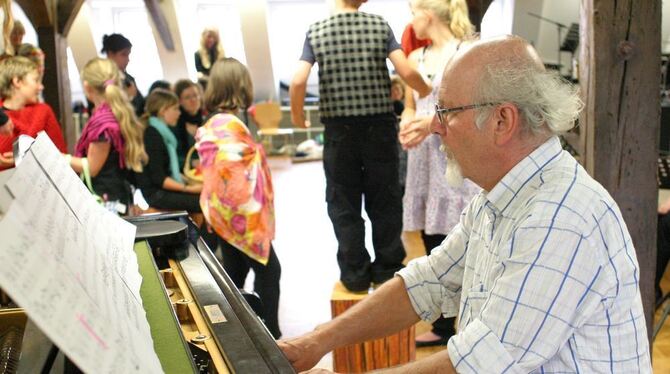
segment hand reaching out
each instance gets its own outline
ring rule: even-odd
[[[0,153],[0,166],[5,167],[9,167],[14,166],[14,162],[13,153],[11,152]]]
[[[282,340],[278,341],[278,345],[293,367],[299,372],[311,369],[316,365],[326,352],[322,352],[321,345],[313,338],[311,334],[307,334],[299,337],[286,340]]]
[[[402,146],[405,150],[418,146],[430,133],[430,128],[432,117],[430,116],[415,118],[408,121],[403,121],[400,125],[399,140]]]

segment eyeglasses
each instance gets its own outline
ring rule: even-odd
[[[439,121],[442,126],[446,125],[445,124],[445,119],[448,114],[453,113],[459,112],[467,110],[490,106],[498,105],[500,103],[494,103],[493,102],[489,103],[475,104],[451,108],[441,108],[436,102],[435,107],[435,111],[437,115]]]

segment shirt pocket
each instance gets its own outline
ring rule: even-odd
[[[483,289],[483,284],[478,284],[477,286],[470,288],[466,294],[465,294],[461,304],[460,326],[466,326],[474,320],[480,318],[482,309],[489,296],[489,292]]]

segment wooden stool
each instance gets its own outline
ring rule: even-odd
[[[350,373],[357,373],[390,367],[415,360],[415,325],[412,326],[397,333],[383,338],[343,347],[333,350],[333,368],[335,372]],[[333,318],[343,313],[349,308],[368,295],[364,293],[352,293],[343,286],[341,282],[336,282],[331,299],[331,310]]]

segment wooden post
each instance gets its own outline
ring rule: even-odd
[[[652,330],[655,297],[654,290],[658,194],[657,178],[656,180],[660,118],[660,90],[661,2],[656,0],[582,0],[580,31],[580,81],[585,108],[580,120],[584,149],[581,150],[584,164],[588,172],[606,188],[618,203],[636,249],[640,270],[638,274],[649,336]]]
[[[76,135],[72,112],[71,97],[71,92],[68,73],[67,52],[67,39],[61,34],[56,32],[55,27],[52,26],[48,27],[37,27],[37,33],[41,48],[45,54],[45,69],[43,83],[45,88],[43,94],[45,102],[49,104],[53,110],[61,126],[66,143],[68,147],[68,152],[73,154],[76,141]]]

